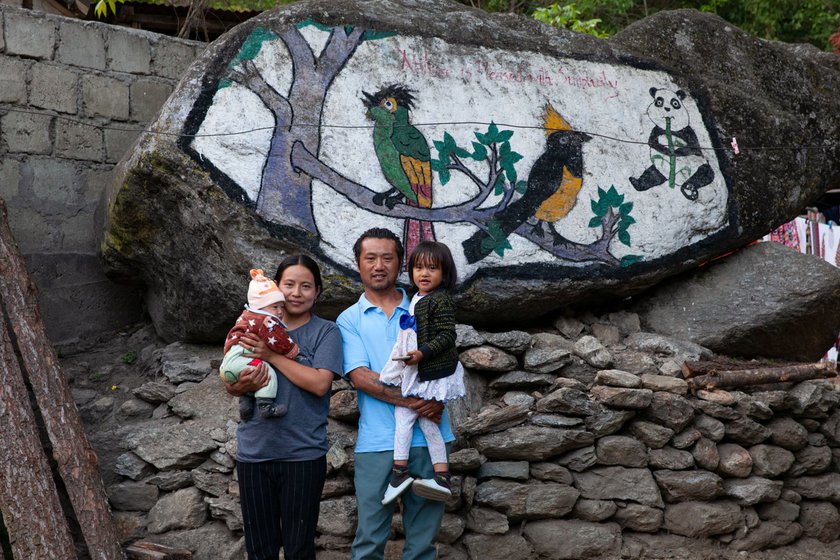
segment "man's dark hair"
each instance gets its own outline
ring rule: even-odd
[[[383,228],[371,228],[366,231],[358,238],[353,247],[356,264],[360,263],[362,243],[365,239],[386,239],[395,241],[399,267],[401,267],[404,255],[404,249],[399,237],[390,230]]]

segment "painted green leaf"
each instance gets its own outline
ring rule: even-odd
[[[458,147],[453,137],[446,131],[444,134],[444,146],[449,153],[453,151]]]
[[[492,142],[498,142],[498,128],[492,120],[488,128],[487,135],[488,140]]]
[[[219,82],[217,90],[220,90],[228,87],[232,85],[233,82],[229,79],[223,79]]]
[[[620,207],[624,200],[624,196],[619,194],[613,185],[611,185],[605,196],[607,204],[612,207]]]
[[[443,185],[447,184],[450,178],[450,170],[446,169],[447,168],[443,168],[438,171],[438,174],[441,185]]]
[[[484,145],[489,146],[492,142],[488,141],[487,136],[484,134],[478,132],[474,132],[474,134],[480,143]]]
[[[630,235],[628,231],[626,229],[622,230],[620,229],[618,233],[618,237],[619,241],[627,246],[630,246],[631,242]]]
[[[527,191],[528,187],[527,181],[522,180],[524,181],[520,181],[516,182],[515,187],[515,191],[520,194],[524,194]]]
[[[503,168],[507,177],[508,182],[513,185],[515,185],[517,181],[517,176],[514,165],[505,165]]]
[[[619,207],[619,213],[625,216],[629,216],[629,215],[633,208],[634,204],[633,202],[626,202],[628,203],[621,204]]]
[[[506,238],[495,246],[494,252],[500,256],[500,257],[504,257],[504,251],[507,249],[512,249],[512,247]]]
[[[497,142],[504,142],[509,141],[513,134],[513,131],[507,130],[498,133],[496,139],[497,137]]]
[[[362,37],[362,41],[370,41],[379,40],[391,37],[396,35],[396,32],[391,32],[370,30],[366,30]]]
[[[494,186],[494,195],[500,195],[504,193],[504,185],[505,183],[503,175],[499,175]]]
[[[604,204],[600,201],[596,201],[593,199],[591,199],[591,207],[596,217],[603,218],[607,213],[609,206]]]
[[[459,158],[467,158],[473,156],[470,152],[465,149],[456,146],[455,153]]]
[[[596,216],[592,218],[591,218],[588,225],[591,228],[600,227],[602,224],[601,218],[600,218]]]
[[[442,154],[445,148],[445,145],[443,141],[435,140],[433,140],[433,143],[436,149]]]
[[[489,252],[493,251],[496,245],[495,240],[491,237],[487,237],[482,240],[481,245],[480,243],[482,252]]]
[[[473,141],[472,144],[474,151],[472,157],[475,161],[483,161],[487,159],[487,151],[484,145],[478,142]]]
[[[511,152],[511,150],[509,142],[502,142],[500,145],[499,149],[499,153],[500,159],[504,160]]]
[[[626,255],[621,258],[619,263],[620,267],[626,267],[641,261],[643,260],[643,257],[638,255]]]

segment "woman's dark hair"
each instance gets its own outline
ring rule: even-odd
[[[408,271],[410,280],[412,285],[416,286],[413,276],[413,270],[416,263],[423,263],[425,262],[437,265],[441,269],[442,275],[442,280],[441,287],[447,290],[454,290],[457,280],[457,272],[455,263],[448,247],[443,243],[432,241],[423,241],[416,246],[409,259],[408,264]]]
[[[390,230],[383,228],[374,227],[367,230],[358,238],[353,247],[356,263],[360,264],[362,242],[366,239],[386,239],[394,241],[398,258],[398,265],[401,266],[404,258],[404,249],[399,237]]]
[[[275,283],[279,286],[284,272],[288,267],[299,265],[306,267],[312,273],[319,297],[322,292],[323,285],[320,270],[318,265],[313,259],[306,255],[301,254],[287,257],[280,262],[274,278]]]

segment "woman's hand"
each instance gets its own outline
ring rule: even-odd
[[[440,424],[441,419],[444,408],[444,404],[438,401],[432,400],[417,399],[417,400],[408,406],[421,416],[433,421],[437,424]]]
[[[423,355],[421,351],[417,350],[412,350],[414,351],[410,351],[405,354],[412,357],[404,362],[408,366],[413,366],[418,364],[423,359]]]
[[[269,381],[269,376],[268,367],[264,362],[252,368],[245,368],[240,374],[239,380],[232,384],[225,383],[225,387],[228,393],[235,396],[240,396],[247,393],[253,393],[267,385]]]
[[[269,348],[267,344],[254,333],[245,333],[240,338],[238,344],[251,352],[254,357],[270,362],[277,354]]]

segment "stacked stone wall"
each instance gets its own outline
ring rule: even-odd
[[[0,195],[8,204],[10,225],[40,292],[40,304],[51,340],[66,345],[141,318],[139,289],[116,285],[105,277],[97,256],[97,232],[101,222],[93,215],[111,176],[111,171],[170,94],[185,69],[203,48],[204,44],[93,22],[88,22],[0,5]]]
[[[448,501],[439,540],[440,557],[478,560],[548,558],[659,558],[652,552],[683,549],[698,551],[691,558],[727,558],[793,544],[810,547],[815,558],[832,558],[840,542],[840,385],[835,379],[692,394],[679,374],[682,361],[710,357],[709,351],[694,344],[640,331],[638,315],[621,311],[601,317],[558,318],[554,328],[539,332],[482,333],[464,324],[458,327],[461,359],[467,370],[468,397],[449,406],[459,437],[452,452],[453,497]],[[121,423],[116,440],[101,434],[94,444],[101,454],[112,503],[127,540],[142,538],[193,549],[197,558],[237,558],[243,547],[235,470],[236,401],[226,396],[212,364],[217,363],[218,349],[177,344],[146,347],[137,366],[151,377],[121,398],[96,399],[89,393],[79,407],[90,421],[115,416]],[[344,379],[333,383],[329,424],[328,478],[322,498],[318,532],[319,559],[346,558],[355,529],[356,503],[353,489],[354,451],[358,413],[355,392]],[[398,507],[386,558],[398,558],[404,538]],[[819,556],[820,546],[835,551]]]

